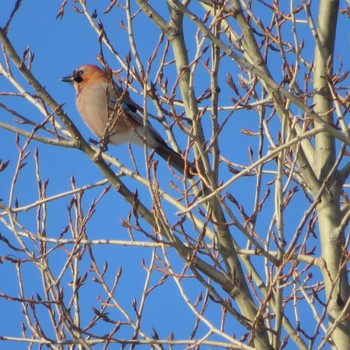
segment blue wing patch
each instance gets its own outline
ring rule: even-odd
[[[121,106],[125,111],[130,111],[130,109],[128,105],[124,102],[123,103],[122,101]]]

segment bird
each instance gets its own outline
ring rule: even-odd
[[[99,138],[106,143],[117,145],[128,143],[135,144],[141,146],[145,144],[165,160],[169,162],[176,170],[190,178],[192,178],[196,172],[196,167],[171,148],[148,120],[144,123],[144,112],[142,108],[130,98],[128,91],[124,90],[114,82],[111,74],[95,65],[89,64],[85,64],[75,69],[71,75],[61,78],[62,82],[67,82],[72,84],[76,93],[76,105],[79,113],[90,130]]]

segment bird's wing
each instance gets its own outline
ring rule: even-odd
[[[143,113],[143,109],[130,98],[128,92],[124,90],[115,84],[109,88],[114,90],[109,93],[109,98],[112,106],[114,107],[119,102],[121,107],[127,114],[131,119],[134,122],[141,127],[145,127]],[[151,124],[147,119],[146,129],[150,134],[151,138],[152,137],[160,143],[165,145],[165,141],[155,128]],[[122,101],[118,101],[118,97],[123,96]]]

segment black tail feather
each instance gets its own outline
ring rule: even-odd
[[[187,174],[185,175],[189,178],[193,178],[193,177],[197,172],[196,167],[191,163],[187,161],[185,161],[181,155],[173,150],[168,146],[165,143],[160,145],[154,149],[156,153],[158,153],[164,160],[169,161],[172,166],[182,174]]]

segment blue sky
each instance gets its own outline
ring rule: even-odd
[[[34,7],[32,2],[24,1],[9,30],[9,37],[20,54],[28,46],[35,56],[31,70],[58,103],[63,104],[65,110],[86,139],[94,137],[82,121],[76,110],[73,89],[60,81],[61,77],[68,75],[79,65],[87,63],[99,64],[96,59],[100,49],[94,32],[85,17],[72,10],[72,4],[68,2],[63,19],[55,19],[60,5],[59,1],[36,0]],[[28,148],[30,152],[26,166],[18,178],[15,192],[19,199],[19,205],[25,205],[37,200],[34,158],[34,150],[38,148],[40,160],[40,173],[43,180],[48,179],[47,196],[70,190],[73,176],[77,187],[102,180],[103,176],[90,160],[80,151],[50,146],[32,142]],[[185,305],[173,280],[169,277],[164,284],[149,296],[142,325],[143,330],[151,335],[153,326],[161,337],[166,338],[172,330],[180,340],[188,337],[194,322],[193,314]],[[140,265],[144,259],[146,267],[150,262],[152,253],[150,249],[102,245],[94,248],[96,258],[101,267],[108,260],[111,281],[122,265],[123,273],[115,297],[132,313],[132,301],[134,297],[139,302],[147,271]],[[89,239],[112,239],[129,240],[129,233],[122,223],[132,210],[117,192],[110,189],[102,199],[93,218],[86,227]],[[248,146],[256,149],[259,138],[241,134],[242,129],[258,130],[258,116],[254,113],[245,111],[236,113],[230,119],[220,138],[222,156],[238,164],[250,164]],[[95,8],[121,57],[125,58],[130,49],[127,34],[120,21],[126,22],[123,12],[115,8],[107,15],[103,15],[103,10],[109,5],[106,1],[88,3],[88,8]],[[0,198],[7,204],[9,190],[18,155],[13,133],[0,129],[0,159],[12,161],[5,173],[0,173]],[[141,15],[135,21],[136,40],[143,62],[147,62],[153,48],[158,39],[152,22],[146,16]],[[0,335],[19,336],[21,330],[19,320],[23,318],[19,304],[0,299],[0,307],[9,317],[0,318]],[[48,229],[47,236],[58,237],[67,224],[68,200],[64,198],[49,204]],[[245,177],[228,189],[250,215],[253,207],[254,178]],[[285,213],[289,239],[294,232],[307,205],[299,192]],[[92,283],[89,275],[91,289],[82,289],[81,300],[83,320],[93,317],[92,307],[99,308],[98,295],[103,294],[102,289]],[[6,281],[0,292],[16,296],[19,292],[16,272],[13,264],[5,263],[0,266],[0,279]],[[42,121],[42,115],[33,107],[19,98],[0,96],[0,101],[14,108],[36,122]],[[231,105],[231,92],[226,85],[226,75],[228,71],[234,78],[239,72],[236,65],[226,58],[219,73],[223,83],[219,102],[223,105]],[[41,292],[39,272],[29,263],[24,265],[26,292],[28,296]],[[160,183],[163,189],[175,195],[169,180],[179,183],[172,175],[165,162],[159,160],[158,167]],[[127,145],[109,148],[109,153],[128,166],[133,167]],[[122,179],[133,191],[137,190],[141,198],[151,209],[149,190],[133,180],[123,177]],[[101,195],[106,186],[100,186],[85,192],[82,201],[83,210],[87,211],[93,200]],[[209,77],[203,68],[199,68],[195,83],[196,94],[200,94],[207,86]],[[190,279],[183,284],[193,302],[203,288],[195,281]],[[270,206],[265,209],[266,220],[260,219],[257,225],[257,232],[266,234],[274,208]],[[35,232],[37,224],[35,209],[21,214],[21,220]],[[220,306],[212,303],[207,311],[216,326],[220,327],[221,315]],[[59,272],[66,256],[62,251],[52,253],[52,269]],[[0,26],[3,26],[12,8],[13,3],[5,2],[0,5]],[[143,148],[133,148],[136,160],[142,173],[145,173]],[[341,45],[346,41],[348,47],[349,38],[339,37],[337,49],[347,63],[349,59],[349,52],[343,52]],[[178,218],[176,208],[164,202],[165,208],[173,224]],[[112,69],[119,69],[120,65],[104,47],[105,58]],[[183,266],[182,261],[172,252],[168,252],[179,274]],[[239,339],[242,331],[233,321],[228,321],[229,334],[236,333]],[[204,131],[209,140],[211,135],[209,114],[203,119]],[[262,184],[264,191],[274,186],[268,182],[275,177],[267,173]],[[0,76],[1,91],[16,91]],[[27,349],[26,344],[6,343],[6,349]],[[186,36],[190,58],[194,53],[194,39]],[[278,120],[273,120],[271,124],[275,141],[280,126]],[[180,131],[175,129],[180,142],[180,147],[185,148],[187,139]],[[82,274],[89,271],[89,257],[81,262]],[[220,176],[224,180],[233,175],[222,165]],[[271,70],[278,81],[282,73],[277,63]],[[0,111],[0,120],[12,123],[12,116]],[[176,80],[174,67],[167,70],[170,83]],[[162,273],[154,272],[151,280],[154,285],[160,280]],[[311,47],[305,49],[305,56],[310,59],[314,53]],[[306,29],[298,34],[308,39],[312,36]],[[186,28],[192,33],[195,25],[186,20]],[[1,228],[0,232],[14,242],[5,228]],[[237,234],[234,239],[243,244],[246,240]],[[198,335],[203,336],[207,330],[202,324]],[[141,234],[135,232],[135,240],[145,240]],[[229,115],[226,111],[220,114],[221,122]],[[130,336],[128,329],[120,332],[122,337]],[[254,258],[263,272],[262,259]],[[142,97],[134,94],[135,100],[142,105]],[[310,248],[318,243],[316,239],[310,239]],[[157,123],[156,128],[165,137],[161,125]],[[41,310],[42,319],[49,322],[47,315]],[[269,170],[274,169],[274,162],[265,167]],[[312,333],[313,325],[308,329],[307,321],[303,326]],[[123,319],[116,310],[113,317]],[[142,223],[143,227],[152,232],[148,224]],[[25,139],[20,136],[20,144],[24,145]],[[270,149],[265,143],[264,154]],[[105,333],[106,329],[102,328],[95,331]],[[24,86],[28,88],[26,82],[19,77]],[[65,284],[71,283],[67,274]],[[191,222],[184,226],[191,230]],[[345,19],[340,17],[340,27]],[[134,85],[140,92],[140,86]]]

